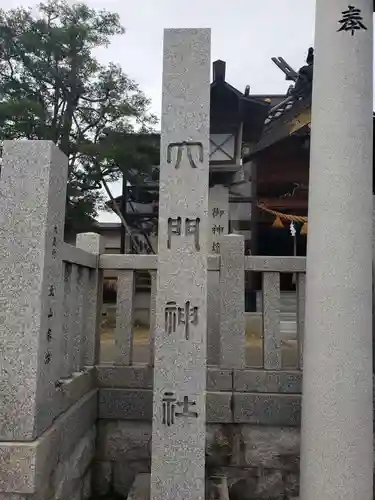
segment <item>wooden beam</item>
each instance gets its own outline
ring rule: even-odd
[[[291,210],[291,211],[295,209],[300,210],[306,209],[307,212],[308,202],[307,197],[306,199],[302,199],[287,197],[289,198],[283,198],[279,199],[273,198],[262,198],[258,200],[258,204],[265,205],[265,207],[276,211],[281,209],[286,210]]]
[[[266,184],[281,184],[279,185],[287,184],[296,183],[308,185],[309,173],[307,169],[299,169],[294,169],[289,170],[285,169],[282,169],[278,171],[276,169],[268,172],[264,170],[259,169],[256,181],[257,185]]]

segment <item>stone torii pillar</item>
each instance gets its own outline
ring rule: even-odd
[[[316,0],[316,30],[312,116],[306,299],[306,328],[304,350],[304,359],[301,460],[301,500],[369,500],[373,498],[373,418],[372,369],[372,199],[373,109],[373,0],[357,0],[348,6],[348,0]]]

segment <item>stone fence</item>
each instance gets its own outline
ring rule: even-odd
[[[210,256],[208,260],[209,291],[208,304],[208,366],[230,369],[253,368],[269,370],[283,370],[283,337],[281,329],[280,294],[280,273],[294,273],[297,277],[297,305],[296,318],[297,334],[293,344],[299,354],[296,369],[302,369],[302,349],[304,325],[305,283],[305,257],[277,257],[245,256],[231,252],[225,254],[226,240],[233,251],[233,234],[223,237],[223,252],[221,256]],[[148,365],[153,366],[153,340],[157,271],[157,255],[118,255],[91,253],[87,249],[100,253],[101,240],[99,235],[88,233],[77,236],[77,247],[64,243],[62,247],[63,274],[64,278],[62,310],[62,339],[58,359],[59,364],[57,382],[64,383],[86,366],[93,366],[100,363],[100,352],[101,293],[103,281],[103,271],[110,270],[117,278],[116,326],[114,332],[114,354],[113,365],[118,366],[133,366],[134,324],[135,272],[148,271],[151,277],[150,320],[148,344]],[[252,339],[246,339],[246,315],[244,308],[244,283],[245,271],[262,272],[262,331],[259,349],[262,354],[262,364],[253,364],[246,354]]]
[[[77,235],[76,247],[63,242],[67,159],[49,142],[5,142],[0,187],[0,500],[87,500],[93,483],[96,492],[104,492],[111,488],[126,495],[137,472],[148,472],[150,465],[150,433],[152,414],[155,307],[158,270],[158,256],[104,254],[99,234],[90,233]],[[211,438],[219,428],[226,434],[231,426],[271,426],[276,434],[286,427],[293,427],[294,444],[300,420],[301,356],[296,370],[283,370],[280,328],[280,273],[295,273],[297,280],[297,308],[298,352],[303,351],[305,258],[244,256],[242,236],[229,235],[222,238],[220,256],[208,256],[207,397],[206,401],[207,447],[216,447]],[[262,365],[256,368],[246,361],[247,338],[245,328],[244,287],[246,270],[263,274]],[[134,334],[133,321],[135,275],[136,271],[150,271],[152,285],[148,359],[143,365],[135,364],[133,357]],[[105,270],[112,270],[117,276],[117,306],[113,364],[100,364],[100,334],[103,276]],[[132,445],[141,447],[141,462],[126,451]],[[250,463],[242,463],[234,469],[233,484]],[[124,467],[133,472],[121,486],[117,484]],[[175,306],[171,304],[166,321],[177,321]],[[134,444],[137,425],[143,434],[139,444]],[[119,453],[111,452],[114,439]],[[95,482],[90,476],[95,466]]]
[[[302,345],[304,325],[305,285],[305,257],[276,257],[246,256],[233,250],[235,245],[240,246],[242,238],[234,235],[223,236],[221,256],[210,256],[208,260],[208,280],[209,284],[208,299],[208,365],[226,368],[244,368],[245,366],[260,368],[259,363],[253,367],[250,361],[246,362],[245,320],[247,315],[244,308],[244,289],[245,271],[262,273],[262,330],[260,350],[263,354],[262,368],[269,370],[282,370],[282,338],[280,324],[281,319],[280,306],[280,273],[295,273],[297,277],[297,312],[296,316],[297,328],[296,342],[299,355],[298,368],[302,367]],[[117,293],[115,341],[115,364],[125,366],[133,364],[132,348],[133,344],[134,284],[136,271],[149,271],[151,276],[150,323],[150,332],[152,332],[155,319],[155,305],[157,270],[157,255],[112,255],[107,254],[99,256],[99,270],[110,270],[118,276]],[[153,339],[150,333],[149,344],[149,364],[153,366]]]

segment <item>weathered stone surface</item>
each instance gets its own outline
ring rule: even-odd
[[[372,400],[373,348],[372,271],[373,121],[373,110],[366,105],[367,100],[373,101],[373,22],[374,2],[370,0],[359,0],[354,3],[360,18],[360,37],[351,36],[345,13],[337,15],[346,4],[341,0],[327,0],[316,0],[314,80],[312,100],[310,161],[309,176],[309,213],[306,290],[306,340],[304,347],[303,411],[301,441],[301,499],[306,500],[326,499],[333,500],[354,500],[373,498],[373,415]],[[331,29],[338,21],[342,23],[343,29]]]
[[[150,390],[136,389],[100,389],[99,394],[99,418],[103,419],[126,420],[151,421],[152,413],[152,393]],[[206,396],[206,420],[211,423],[218,422],[229,422],[233,421],[233,414],[231,406],[232,392],[208,392]],[[245,415],[248,411],[249,401],[245,398],[243,401],[239,398],[239,405],[237,408],[237,418],[241,417],[242,408]]]
[[[210,29],[178,29],[165,31],[164,38],[163,93],[160,157],[160,180],[157,296],[156,305],[153,421],[151,496],[153,500],[203,500],[204,496],[206,407],[205,403],[206,381],[207,309],[207,265],[209,162],[210,80]],[[170,397],[176,401],[176,422],[168,424],[163,409],[167,403],[162,400],[166,397]]]
[[[152,389],[153,375],[153,368],[146,366],[103,366],[96,366],[97,381],[100,388],[127,388],[148,389]]]
[[[287,470],[294,471],[298,470],[300,448],[300,434],[299,429],[287,428],[265,427],[261,427],[250,425],[236,426],[236,431],[233,437],[233,454],[232,465],[247,467],[258,467],[279,470]]]
[[[112,366],[100,365],[96,367],[96,379],[100,388],[121,389],[125,388],[134,389],[152,389],[153,381],[153,371],[152,367],[146,366]],[[232,370],[221,369],[214,367],[207,367],[207,390],[218,391],[231,391],[233,374]]]
[[[124,389],[99,389],[99,418],[114,419],[145,420],[151,420],[152,416],[152,393],[150,390]]]
[[[298,366],[301,371],[303,368],[303,350],[305,330],[305,317],[306,295],[306,273],[298,273],[297,278],[297,335],[298,353],[299,359]]]
[[[208,244],[208,252],[211,254],[220,254],[220,246],[222,237],[228,233],[229,229],[229,188],[222,185],[215,185],[209,189],[209,210],[210,226]],[[210,365],[218,365],[220,362],[220,273],[216,271],[210,271],[208,274],[208,312],[207,338],[207,363]]]
[[[95,379],[94,368],[92,367],[84,372],[74,373],[71,378],[64,380],[64,383],[60,390],[55,392],[54,399],[54,406],[56,409],[56,415],[60,415],[78,401],[89,392],[95,388]]]
[[[84,397],[73,407],[61,417],[62,419],[59,428],[60,440],[60,446],[59,453],[62,460],[69,457],[73,448],[84,434],[95,424],[97,417],[97,391],[95,390],[89,393]]]
[[[115,331],[115,351],[116,355],[115,364],[120,365],[129,365],[132,363],[133,337],[132,333],[133,329],[133,302],[135,282],[134,270],[124,270],[118,271],[117,284],[116,326]]]
[[[281,471],[266,470],[262,470],[258,481],[256,494],[259,499],[284,500],[284,483]]]
[[[99,333],[101,317],[102,293],[102,288],[103,284],[102,279],[103,271],[97,268],[96,270],[90,271],[88,287],[86,291],[86,300],[85,321],[83,333],[83,360],[84,366],[93,366],[99,362],[100,341],[100,337]],[[104,238],[95,233],[83,233],[77,235],[76,243],[77,247],[91,253],[96,255],[97,265],[99,261],[99,255],[104,253]]]
[[[262,425],[283,426],[297,426],[300,424],[301,404],[301,395],[277,394],[265,394],[243,393],[237,393],[233,393],[234,421],[238,423],[250,423]]]
[[[151,286],[150,309],[150,315],[149,338],[149,363],[150,367],[154,367],[154,360],[155,338],[156,311],[157,280],[157,271],[150,271]]]
[[[288,498],[297,500],[297,498],[299,494],[299,473],[295,472],[290,472],[284,476],[284,487],[285,493],[287,497]]]
[[[233,450],[232,447],[232,442],[233,442],[231,429],[229,426],[215,425],[208,425],[206,431],[206,465],[208,474],[213,474],[218,471],[221,467],[229,465],[231,462]]]
[[[70,458],[75,448],[82,438],[95,423],[97,416],[97,391],[92,391],[78,402],[59,418],[40,438],[33,442],[18,443],[8,442],[0,442],[0,492],[15,492],[38,495],[40,500],[45,496],[48,500],[48,494],[53,492],[51,477],[53,471],[57,469],[58,465],[63,463]]]
[[[15,493],[1,493],[0,491],[0,500],[29,500],[29,496],[24,495]]]
[[[207,277],[207,287],[208,291],[207,300],[208,315],[207,322],[208,320],[207,331],[207,365],[220,365],[220,273],[216,270],[209,270]]]
[[[62,354],[59,343],[61,338],[62,269],[60,251],[63,237],[67,167],[67,159],[51,141],[5,141],[0,186],[2,195],[0,205],[0,341],[2,348],[0,352],[1,377],[0,394],[0,439],[4,441],[18,440],[31,441],[43,432],[52,422],[56,414],[53,404],[53,396],[56,390],[55,383],[60,378],[60,362]],[[46,333],[49,328],[52,330],[50,340]],[[51,309],[54,316],[53,320],[48,316]]]
[[[208,478],[208,481],[206,481],[206,500],[229,500],[229,496],[228,485],[227,479],[225,475],[216,475]]]
[[[232,370],[224,370],[217,368],[207,367],[207,391],[231,391],[233,383],[233,374]]]
[[[151,459],[147,460],[141,460],[126,462],[116,462],[113,467],[113,490],[118,494],[127,499],[129,493],[132,488],[136,479],[139,474],[150,474],[151,470]]]
[[[69,495],[70,495],[84,484],[83,480],[89,466],[95,455],[95,447],[96,429],[94,427],[81,439],[75,448],[72,455],[65,461],[59,464],[53,473],[53,482],[54,500],[69,500]]]
[[[214,456],[221,458],[214,464],[224,466],[229,463],[233,466],[244,467],[260,467],[272,469],[288,470],[295,473],[298,469],[300,437],[299,428],[262,427],[247,424],[235,425],[208,424],[206,428],[206,450],[207,460]],[[121,461],[144,460],[150,458],[151,424],[146,422],[116,421],[99,420],[98,425],[98,434],[96,456],[99,461]]]
[[[282,368],[282,354],[280,342],[280,274],[276,272],[266,272],[262,274],[263,288],[263,336],[264,350],[263,354],[264,360],[264,368],[272,370],[278,370]]]
[[[243,368],[245,364],[245,303],[244,292],[245,288],[244,253],[244,239],[243,235],[230,234],[223,237],[221,241],[220,295],[220,365],[226,368]]]
[[[83,479],[82,492],[82,500],[88,500],[91,498],[92,490],[92,473],[91,469],[88,469]]]
[[[230,491],[230,500],[235,499],[246,490],[246,495],[238,500],[258,500],[262,498],[278,498],[280,488],[280,473],[283,484],[283,495],[288,499],[298,496],[299,444],[300,446],[299,428],[264,427],[245,424],[207,424],[206,429],[206,457],[207,475],[223,474],[227,477]],[[113,475],[117,493],[127,495],[137,473],[149,472],[151,432],[151,424],[127,421],[99,421],[97,458],[105,462],[100,464],[101,471],[98,475],[104,483],[103,489],[94,489],[95,492],[108,493],[112,478],[111,462],[117,468]],[[244,481],[235,487],[240,480]],[[94,469],[94,480],[96,474]]]
[[[138,474],[131,489],[129,493],[128,500],[150,500],[150,474],[142,473],[143,474]]]
[[[231,404],[232,398],[232,392],[209,392],[206,396],[206,416],[207,422],[212,423],[222,423],[226,422],[229,423],[233,421]]]
[[[81,488],[79,485],[78,488],[72,493],[68,495],[70,496],[65,499],[67,500],[82,500],[82,493]]]
[[[250,271],[263,272],[289,273],[294,272],[306,272],[306,257],[292,257],[288,256],[282,257],[250,255],[252,256],[245,256],[245,269]]]
[[[244,478],[237,481],[233,484],[229,491],[229,496],[230,500],[254,500],[257,488],[257,479],[252,477],[248,478]]]
[[[83,296],[84,292],[83,285],[83,268],[73,263],[72,267],[71,280],[72,280],[69,298],[70,302],[69,314],[70,318],[68,350],[68,360],[70,360],[68,372],[68,376],[79,371],[84,367],[81,364],[81,341],[83,329]]]
[[[19,491],[27,493],[32,493],[35,489],[36,454],[34,447],[20,443],[7,443],[5,444],[0,442],[0,491],[5,492],[9,492]]]
[[[234,391],[245,392],[274,393],[301,393],[302,387],[302,373],[298,371],[291,372],[283,371],[247,370],[235,370],[233,378]]]
[[[108,494],[110,490],[112,482],[113,470],[112,462],[97,461],[93,463],[92,476],[92,486],[94,495],[99,496],[103,496]]]
[[[112,421],[98,420],[98,435],[96,456],[98,460],[105,461],[125,461],[149,459],[151,448],[151,441],[152,431],[150,423],[133,421]]]

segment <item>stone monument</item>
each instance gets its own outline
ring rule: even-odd
[[[31,441],[49,427],[56,415],[53,401],[57,390],[57,384],[62,375],[61,370],[62,315],[63,289],[62,261],[60,252],[63,239],[66,197],[67,159],[51,141],[6,141],[4,145],[3,164],[0,180],[0,186],[2,201],[0,205],[0,361],[3,389],[0,401],[0,441]]]
[[[208,210],[210,86],[210,29],[175,29],[164,31],[164,50],[160,178],[158,270],[156,306],[154,389],[152,447],[151,500],[203,500],[205,496],[205,453],[206,397],[207,265],[209,222]]]

